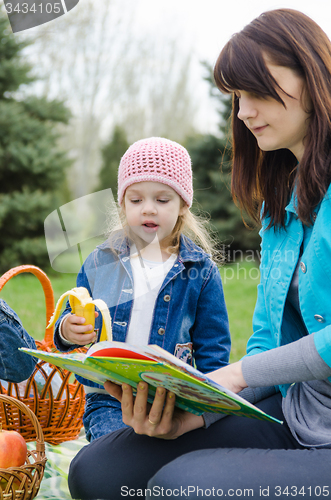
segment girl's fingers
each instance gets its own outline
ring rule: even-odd
[[[93,332],[90,334],[76,334],[72,333],[69,338],[73,343],[80,345],[86,345],[92,343],[94,343],[96,339],[96,334],[97,333]]]
[[[84,324],[86,320],[85,319],[84,317],[75,315],[73,314],[69,314],[71,315],[68,315],[65,321],[69,324],[71,329],[75,330],[80,333],[84,333],[84,331],[88,331],[93,329],[93,326],[90,324]]]
[[[93,330],[93,326],[89,324],[85,325],[72,324],[71,327],[71,331],[76,334],[84,334],[87,332],[91,332],[89,331]]]

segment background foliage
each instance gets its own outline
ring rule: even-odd
[[[35,264],[45,269],[49,266],[45,243],[43,222],[50,213],[64,204],[87,194],[110,187],[116,197],[118,163],[131,142],[149,136],[165,136],[186,146],[192,158],[195,196],[193,210],[209,214],[212,228],[228,260],[233,261],[238,257],[236,252],[256,251],[259,247],[257,228],[250,230],[244,225],[239,209],[234,205],[231,195],[231,134],[229,121],[231,102],[215,88],[209,64],[203,64],[214,109],[218,110],[218,130],[213,133],[203,134],[195,122],[196,101],[190,85],[192,54],[188,51],[177,50],[176,43],[168,40],[165,45],[140,34],[131,35],[130,28],[134,10],[124,12],[117,0],[110,0],[97,10],[92,0],[85,0],[84,9],[77,9],[74,25],[66,15],[59,22],[55,38],[50,25],[46,25],[33,39],[19,35],[12,35],[5,15],[0,13],[0,172],[0,273],[18,264]],[[67,51],[59,51],[57,47],[66,45]],[[58,99],[59,94],[65,99],[66,105]]]
[[[253,226],[248,219],[244,217],[246,225],[243,221],[243,215],[233,201],[231,193],[231,157],[232,153],[231,142],[231,111],[232,103],[230,97],[222,95],[216,87],[212,75],[212,70],[208,64],[204,63],[207,73],[206,79],[210,86],[210,94],[217,103],[219,118],[219,136],[210,134],[194,137],[190,137],[187,141],[186,146],[192,158],[194,181],[194,192],[195,202],[192,208],[200,208],[208,213],[220,244],[224,251],[228,260],[235,260],[236,251],[244,252],[248,250],[256,251],[259,247],[260,239],[258,233],[258,228]]]
[[[0,273],[11,267],[23,263],[35,264],[44,267],[48,265],[48,258],[44,236],[44,219],[61,201],[58,190],[65,185],[64,171],[70,163],[65,153],[58,148],[55,124],[68,122],[69,111],[62,103],[56,100],[50,101],[45,98],[27,97],[19,90],[33,82],[32,69],[24,60],[21,53],[26,44],[18,40],[10,31],[7,19],[0,9],[0,230],[1,234],[0,245]]]
[[[125,130],[117,124],[114,129],[109,142],[105,144],[101,151],[102,155],[102,165],[99,176],[99,190],[110,188],[112,189],[114,196],[116,196],[117,186],[117,174],[118,168],[121,158],[129,147],[129,142],[128,142]]]

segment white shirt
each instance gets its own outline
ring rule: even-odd
[[[126,342],[135,345],[147,345],[149,340],[150,333],[155,304],[161,286],[167,274],[174,264],[178,255],[172,254],[166,262],[156,262],[143,259],[138,253],[135,246],[132,246],[130,254],[130,260],[134,282],[134,300],[128,332],[126,338]]]

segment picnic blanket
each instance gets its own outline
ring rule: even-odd
[[[36,500],[44,500],[48,499],[57,500],[72,500],[68,487],[68,473],[70,462],[82,447],[88,444],[88,442],[85,437],[85,433],[83,429],[78,439],[64,442],[64,443],[57,445],[50,445],[49,443],[45,443],[46,453],[47,460],[44,475]],[[35,449],[35,442],[28,443],[28,449],[32,450]]]

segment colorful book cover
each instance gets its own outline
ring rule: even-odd
[[[140,381],[146,381],[149,385],[149,391],[150,401],[152,401],[157,386],[161,386],[176,394],[176,405],[182,409],[200,415],[204,412],[233,414],[282,423],[277,419],[265,413],[236,394],[221,386],[193,367],[180,360],[160,347],[155,345],[139,347],[125,343],[113,341],[104,341],[93,345],[86,353],[51,353],[32,349],[22,348],[21,350],[31,355],[102,385],[108,380],[117,383],[127,383],[135,389]]]

